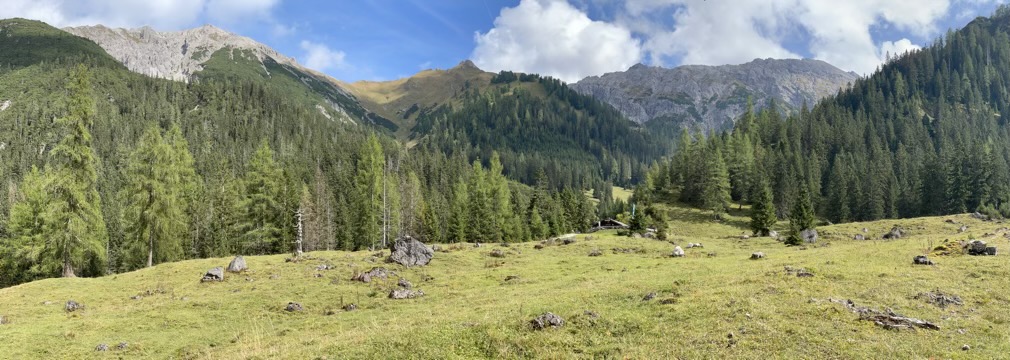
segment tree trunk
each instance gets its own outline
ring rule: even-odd
[[[153,239],[153,226],[149,226],[149,245],[147,263],[147,267],[152,267],[153,265],[153,246],[154,248]]]

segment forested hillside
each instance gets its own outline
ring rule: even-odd
[[[507,180],[497,155],[491,151],[477,163],[463,154],[405,150],[405,146],[373,127],[334,120],[278,89],[258,81],[233,78],[226,82],[209,79],[188,84],[149,78],[130,72],[91,42],[32,20],[0,20],[3,50],[0,55],[0,179],[8,190],[0,195],[3,230],[0,234],[0,287],[53,276],[94,275],[128,270],[174,260],[235,254],[262,254],[292,252],[296,233],[295,212],[304,214],[305,250],[379,248],[395,237],[408,234],[432,242],[485,241],[520,241],[587,228],[596,211],[580,190],[551,187],[545,174],[531,187]]]
[[[872,76],[858,80],[851,88],[783,120],[775,111],[747,112],[729,133],[685,135],[680,141],[681,150],[669,161],[654,169],[647,184],[635,196],[642,201],[654,196],[667,196],[723,213],[730,198],[750,203],[763,193],[771,193],[775,212],[781,219],[788,216],[806,189],[817,216],[835,222],[858,221],[980,211],[990,216],[1010,216],[1010,184],[1008,162],[1010,158],[1010,71],[1010,7],[1003,6],[990,18],[978,18],[959,31],[949,32],[929,47],[893,58]]]
[[[493,86],[484,91],[474,90],[462,93],[459,105],[450,104],[423,110],[418,117],[414,131],[421,147],[449,154],[461,153],[468,158],[487,158],[492,151],[498,150],[510,176],[525,183],[534,183],[539,170],[545,170],[552,188],[595,188],[604,182],[625,185],[640,182],[651,162],[657,160],[669,151],[671,140],[659,138],[627,119],[611,106],[576,92],[558,80],[533,74],[502,72],[491,80]]]

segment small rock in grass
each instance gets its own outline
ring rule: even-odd
[[[966,344],[962,346],[962,350],[965,351],[971,350],[970,349],[971,347],[967,344]]]
[[[518,280],[520,277],[517,275],[509,275],[504,278],[504,281],[508,282],[509,281]]]
[[[0,325],[10,324],[8,318],[4,316],[0,316]]]
[[[95,351],[100,352],[104,352],[109,350],[109,349],[108,345],[104,344],[99,344],[95,347]]]
[[[913,264],[916,265],[935,265],[933,264],[935,263],[928,259],[928,257],[924,255],[918,255],[913,258]]]
[[[765,254],[762,252],[753,252],[750,258],[752,260],[756,260],[765,258]]]
[[[564,320],[559,316],[549,312],[547,312],[537,317],[530,321],[531,327],[535,330],[541,330],[545,329],[549,327],[554,328],[562,327],[564,324]]]
[[[577,241],[573,238],[566,238],[562,241],[562,245],[569,245],[574,243]]]
[[[534,249],[539,250],[543,249],[544,247],[544,245],[542,244],[536,244],[535,246],[534,244]]]
[[[411,299],[419,297],[424,296],[424,292],[420,290],[402,289],[394,289],[389,293],[388,297],[391,299]]]
[[[601,256],[604,254],[598,249],[593,249],[589,254],[590,257],[596,257]]]
[[[406,279],[404,278],[400,278],[398,281],[398,286],[405,289],[409,289],[412,288],[412,284]]]
[[[382,267],[374,267],[366,272],[357,274],[350,280],[354,281],[358,281],[366,283],[370,282],[374,279],[385,279],[390,276],[395,274]]]
[[[79,310],[83,308],[83,305],[73,300],[68,300],[66,303],[65,307],[65,311],[68,312],[73,312]]]
[[[683,257],[685,256],[685,252],[684,251],[680,246],[676,246],[673,251],[671,255],[673,257]]]
[[[344,306],[343,309],[345,311],[353,311],[357,309],[358,308],[356,304],[351,303]]]
[[[220,267],[216,267],[207,271],[203,277],[202,276],[201,282],[223,281],[224,277],[224,269]]]
[[[235,273],[239,273],[248,270],[247,266],[243,256],[236,256],[229,264],[227,270],[229,272]]]
[[[116,347],[117,350],[126,350],[128,347],[130,345],[126,342],[120,342]]]
[[[303,309],[302,305],[300,303],[294,302],[289,302],[285,308],[286,311],[291,312],[302,311]]]
[[[642,301],[649,301],[653,299],[657,296],[657,293],[655,292],[650,292],[642,298]]]

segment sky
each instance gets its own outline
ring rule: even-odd
[[[211,24],[254,39],[297,59],[302,64],[345,81],[371,80],[376,81],[404,78],[427,68],[447,69],[468,58],[485,71],[509,70],[550,75],[571,83],[586,77],[624,70],[638,63],[667,67],[690,64],[715,65],[744,63],[757,58],[815,58],[864,76],[873,72],[889,54],[898,54],[931,44],[949,29],[959,29],[977,16],[989,16],[1001,0],[470,0],[0,0],[0,18],[21,17],[41,20],[58,27],[101,24],[112,27],[134,28],[147,25],[161,31],[173,31]]]

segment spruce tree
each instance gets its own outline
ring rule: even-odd
[[[47,165],[46,173],[52,176],[46,190],[51,200],[45,216],[48,227],[42,257],[47,261],[56,261],[62,265],[62,277],[75,277],[78,272],[88,275],[99,275],[105,272],[107,232],[101,209],[101,200],[97,190],[98,174],[97,168],[98,160],[93,148],[90,130],[95,121],[95,101],[93,97],[89,70],[83,65],[79,65],[72,73],[68,84],[69,102],[68,115],[56,121],[64,135],[50,153],[51,160]]]
[[[790,234],[786,241],[786,245],[798,245],[802,244],[801,232],[805,230],[810,230],[814,229],[814,215],[809,193],[805,186],[801,186],[799,190],[799,195],[794,208],[790,215]]]
[[[731,188],[730,184],[728,171],[719,148],[715,148],[708,159],[709,161],[706,167],[707,172],[706,177],[703,182],[702,195],[703,207],[708,210],[712,211],[714,215],[717,219],[721,219],[728,209]]]
[[[777,220],[770,187],[764,179],[758,181],[753,192],[752,201],[750,228],[756,236],[767,236],[770,234],[772,227],[776,224]]]
[[[366,247],[373,247],[381,241],[382,231],[380,224],[382,210],[382,188],[383,182],[382,175],[384,159],[381,146],[377,138],[373,133],[358,152],[355,171],[354,190],[354,208],[356,216],[354,223],[355,233],[351,236],[355,239],[354,250]]]

